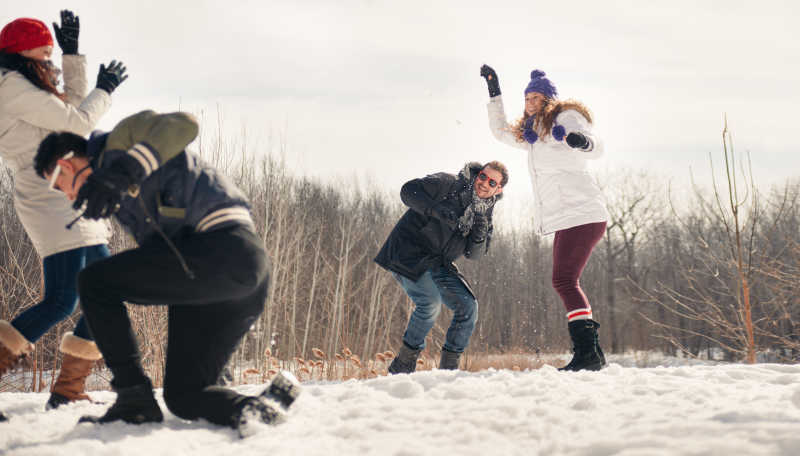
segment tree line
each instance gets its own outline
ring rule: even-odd
[[[606,235],[595,249],[581,280],[601,327],[601,342],[608,352],[651,350],[747,361],[749,351],[768,361],[797,362],[800,355],[798,288],[800,282],[800,182],[788,182],[763,194],[734,166],[734,174],[743,176],[734,206],[726,204],[724,179],[710,190],[695,188],[681,204],[675,204],[660,179],[645,172],[624,170],[598,177],[611,213]],[[270,290],[264,312],[244,339],[233,358],[238,365],[268,368],[272,359],[311,358],[314,347],[332,356],[347,350],[365,359],[398,347],[412,304],[390,274],[371,261],[405,208],[396,192],[368,185],[345,186],[293,174],[280,157],[285,156],[286,146],[279,141],[269,147],[272,153],[256,157],[240,151],[241,159],[229,159],[238,153],[219,141],[197,144],[206,159],[224,170],[250,197],[254,219],[272,261]],[[458,265],[470,281],[479,300],[479,318],[468,353],[560,353],[569,349],[565,311],[551,284],[551,237],[539,237],[531,227],[504,224],[502,203],[498,207],[490,253],[479,262],[461,260]],[[13,176],[5,166],[0,172],[0,318],[9,320],[39,300],[41,289],[41,263],[13,210]],[[166,313],[162,308],[129,307],[141,343],[144,364],[156,384],[160,384],[165,350]],[[40,372],[54,368],[60,336],[72,329],[78,316],[74,315],[42,337],[27,367]],[[445,309],[431,334],[428,349],[435,357],[441,346],[451,313]],[[129,238],[116,225],[111,250],[117,252],[133,246]],[[36,382],[24,389],[37,389]]]

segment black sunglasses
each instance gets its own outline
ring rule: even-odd
[[[479,176],[480,180],[485,181],[488,179],[489,186],[493,188],[498,186],[499,184],[497,181],[491,178],[486,174],[482,171],[478,173],[478,178]]]

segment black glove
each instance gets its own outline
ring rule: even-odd
[[[471,231],[472,241],[475,243],[481,243],[485,241],[488,233],[489,225],[488,216],[481,214],[475,214],[473,219],[473,223]]]
[[[90,219],[97,219],[110,217],[117,211],[124,195],[138,181],[137,177],[141,172],[141,167],[134,158],[124,155],[113,162],[110,167],[96,170],[89,176],[81,187],[73,204],[73,209],[80,210],[86,202],[86,206],[83,216]]]
[[[70,10],[63,10],[60,12],[61,18],[61,28],[54,21],[53,27],[57,41],[64,55],[74,55],[78,54],[78,39],[80,26],[79,17],[74,15]]]
[[[579,133],[571,132],[566,137],[566,141],[569,146],[573,148],[587,149],[589,145],[589,141],[583,134]]]
[[[428,208],[425,215],[435,218],[452,230],[456,230],[458,226],[458,218],[455,212],[441,203],[438,203]]]
[[[498,78],[496,72],[489,66],[484,64],[480,70],[480,75],[485,78],[488,86],[489,96],[493,97],[501,95]]]
[[[96,87],[104,90],[110,94],[125,80],[127,79],[126,68],[122,63],[112,59],[108,67],[102,64],[100,66],[99,72],[98,74]]]

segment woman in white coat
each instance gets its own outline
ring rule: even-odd
[[[79,18],[69,11],[61,11],[61,26],[53,24],[57,40],[63,52],[64,93],[57,89],[60,71],[49,60],[53,47],[53,39],[46,25],[39,20],[27,18],[16,19],[5,26],[0,33],[0,155],[15,174],[15,208],[26,231],[43,262],[45,292],[42,301],[19,314],[10,322],[0,320],[0,377],[33,349],[33,344],[51,327],[71,315],[77,304],[77,273],[90,262],[110,256],[107,244],[111,232],[106,222],[80,218],[69,230],[66,226],[76,218],[77,214],[59,192],[50,189],[48,183],[37,176],[33,167],[33,158],[42,139],[53,131],[69,131],[86,136],[110,107],[112,91],[126,78],[124,65],[113,61],[107,68],[101,64],[96,88],[87,94],[86,58],[78,53]],[[62,367],[48,403],[49,409],[67,402],[89,398],[85,393],[85,381],[95,361],[102,358],[85,323],[81,318],[72,333],[65,336],[60,347],[63,356]]]
[[[603,144],[592,132],[592,117],[587,108],[578,102],[558,100],[556,88],[541,70],[531,72],[531,81],[525,89],[525,109],[522,117],[512,125],[507,122],[496,72],[485,64],[481,69],[481,76],[485,78],[489,89],[488,113],[490,128],[495,137],[502,142],[525,151],[528,156],[528,165],[534,193],[534,219],[540,235],[554,233],[552,284],[565,305],[569,331],[573,344],[573,359],[561,370],[598,370],[605,365],[604,356],[598,342],[597,329],[600,325],[593,320],[592,309],[579,284],[579,279],[594,247],[604,234],[608,217],[601,191],[588,172],[587,160],[599,158],[603,152]]]

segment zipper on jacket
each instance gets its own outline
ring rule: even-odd
[[[447,261],[447,257],[446,256],[450,246],[452,243],[456,235],[456,233],[454,232],[449,238],[440,254],[440,255],[442,259],[442,264],[446,266],[445,262]],[[458,231],[457,235],[462,235]],[[453,261],[448,262],[453,264]]]
[[[536,195],[536,201],[539,208],[538,218],[537,222],[539,235],[544,235],[543,220],[543,205],[539,183],[538,171],[535,165],[534,150],[534,145],[531,143],[529,151],[529,162],[530,160],[529,166],[532,168],[534,184],[533,182],[534,191]]]
[[[145,203],[141,197],[135,198],[138,200],[145,214],[146,220],[163,239],[175,255],[188,278],[194,281],[195,275],[191,270],[183,257],[176,247],[161,229],[150,214],[146,207]]]

